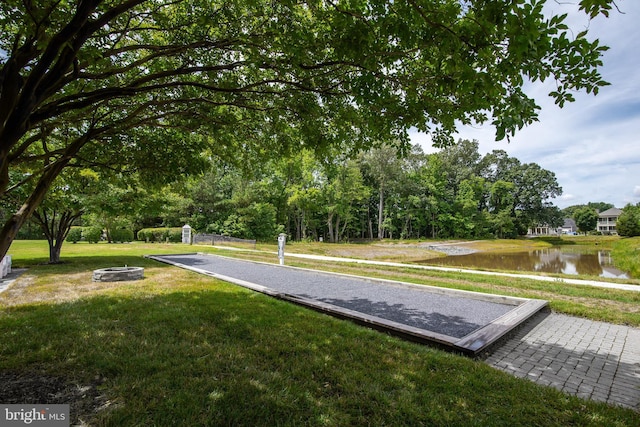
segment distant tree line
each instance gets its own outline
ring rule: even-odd
[[[499,149],[481,157],[477,141],[460,140],[452,146],[432,154],[425,154],[418,144],[400,156],[394,147],[382,144],[352,159],[336,154],[328,161],[320,161],[310,152],[302,151],[293,156],[257,164],[237,166],[214,164],[208,172],[198,179],[172,186],[165,193],[165,207],[154,220],[158,224],[173,226],[187,223],[197,230],[259,240],[272,240],[279,232],[287,232],[294,240],[317,239],[333,242],[357,239],[404,238],[479,238],[490,237],[509,238],[525,234],[530,226],[542,223],[557,227],[563,224],[563,214],[548,201],[562,193],[554,174],[533,163],[524,164]]]
[[[273,241],[279,233],[286,232],[293,240],[320,240],[339,242],[360,239],[405,238],[512,238],[526,233],[529,228],[538,225],[560,227],[566,218],[574,218],[581,232],[595,230],[599,213],[614,206],[603,202],[571,206],[561,211],[549,201],[563,193],[554,174],[534,163],[524,164],[500,150],[481,156],[476,141],[460,140],[456,144],[429,155],[418,144],[402,154],[394,146],[382,144],[351,158],[337,152],[322,159],[312,152],[303,150],[294,155],[266,161],[262,158],[223,163],[213,162],[205,173],[162,186],[150,186],[136,174],[123,174],[106,170],[99,173],[86,169],[71,169],[60,176],[29,224],[22,232],[22,238],[47,238],[50,246],[50,262],[59,262],[61,246],[65,240],[74,242],[91,234],[91,241],[97,241],[96,230],[109,242],[128,241],[134,236],[151,241],[167,239],[148,238],[147,233],[162,232],[188,223],[197,232],[214,233],[262,241]],[[618,233],[624,236],[640,235],[640,204],[626,206],[618,221]],[[13,209],[11,200],[4,200],[0,214]]]

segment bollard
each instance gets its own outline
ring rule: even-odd
[[[286,240],[286,235],[285,233],[281,233],[278,237],[278,256],[280,265],[284,265],[284,251]]]

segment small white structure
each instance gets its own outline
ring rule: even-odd
[[[286,235],[285,233],[281,233],[278,237],[278,253],[279,263],[280,265],[284,265],[284,254],[286,239]]]
[[[185,244],[191,244],[192,242],[192,228],[187,224],[182,227],[182,243]]]
[[[1,262],[0,263],[0,279],[5,277],[9,274],[11,273],[12,269],[11,265],[12,263],[12,259],[11,255],[5,255]]]

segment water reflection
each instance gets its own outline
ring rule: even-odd
[[[559,247],[528,252],[507,253],[501,254],[480,252],[471,254],[455,256],[449,256],[441,258],[425,260],[424,264],[477,268],[552,273],[560,273],[574,275],[587,275],[611,278],[629,278],[626,273],[613,267],[610,251],[585,252],[581,253],[563,251]]]

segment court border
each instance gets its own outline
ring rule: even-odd
[[[548,306],[548,301],[523,298],[436,287],[428,285],[419,285],[405,282],[323,271],[234,258],[200,252],[176,254],[145,255],[146,258],[185,269],[243,287],[282,300],[290,302],[339,318],[347,320],[412,341],[435,346],[474,357],[486,350],[510,332],[520,326],[536,314]],[[403,287],[463,298],[479,300],[514,306],[513,309],[480,328],[461,338],[451,336],[411,326],[308,298],[293,294],[284,293],[265,286],[220,274],[163,258],[180,255],[193,255],[217,257],[237,261],[283,268],[301,270],[329,276],[339,276]]]

